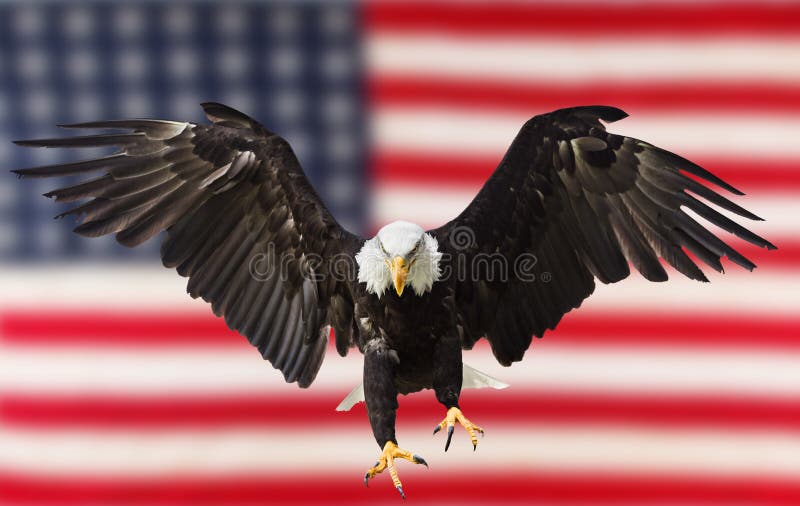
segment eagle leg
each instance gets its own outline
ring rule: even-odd
[[[398,407],[397,398],[398,392],[395,383],[395,370],[399,360],[397,355],[382,338],[373,338],[364,348],[364,390],[367,412],[375,439],[382,451],[375,465],[366,471],[363,482],[368,486],[368,480],[388,468],[392,480],[399,494],[405,499],[405,495],[394,464],[394,459],[401,458],[417,464],[428,465],[424,459],[398,447],[395,432],[396,411]]]
[[[405,499],[405,495],[394,463],[394,459],[401,458],[416,464],[421,464],[428,467],[427,462],[421,457],[408,451],[398,447],[394,442],[388,441],[384,446],[381,454],[378,460],[374,466],[368,469],[364,477],[365,486],[368,486],[369,479],[382,472],[387,469],[395,487],[403,499]]]
[[[470,422],[462,413],[458,404],[463,378],[463,369],[461,353],[460,338],[454,334],[444,336],[438,341],[434,353],[434,371],[433,386],[436,394],[437,400],[447,408],[446,417],[436,427],[432,433],[436,434],[443,429],[447,428],[447,438],[445,446],[445,452],[449,449],[456,421],[463,426],[470,436],[474,451],[477,447],[477,433],[484,433],[483,429]]]
[[[448,409],[445,419],[434,429],[433,434],[436,434],[446,427],[447,429],[447,439],[445,447],[445,452],[449,449],[456,421],[463,426],[469,435],[473,446],[474,451],[477,447],[478,442],[477,433],[484,435],[484,430],[480,427],[474,424],[462,414],[461,410],[457,407],[452,407]]]

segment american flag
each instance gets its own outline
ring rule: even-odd
[[[397,432],[401,445],[425,457],[431,469],[399,465],[409,500],[450,504],[800,504],[800,296],[796,287],[800,252],[800,5],[788,2],[579,2],[520,2],[242,3],[3,2],[0,6],[0,168],[43,165],[81,154],[14,148],[9,140],[53,136],[53,124],[97,119],[147,117],[200,121],[199,101],[221,101],[252,115],[291,141],[313,182],[340,222],[365,234],[396,218],[435,227],[453,217],[470,201],[527,118],[559,107],[602,103],[624,108],[631,117],[609,128],[687,156],[751,195],[736,200],[768,220],[753,227],[781,249],[769,253],[741,246],[761,267],[751,274],[733,267],[704,285],[674,276],[667,284],[650,284],[637,275],[614,286],[599,286],[595,294],[529,351],[524,361],[506,370],[494,362],[486,345],[465,354],[465,362],[512,385],[504,391],[466,390],[461,398],[465,414],[488,431],[477,452],[458,433],[448,454],[430,433],[444,412],[430,391],[401,398]],[[156,240],[136,250],[70,235],[69,224],[50,220],[60,209],[39,195],[60,182],[18,182],[9,174],[0,179],[0,501],[4,504],[397,504],[389,479],[380,475],[367,490],[360,479],[378,454],[362,403],[346,414],[333,409],[361,377],[361,356],[355,353],[344,359],[331,352],[311,390],[289,385],[246,342],[184,293],[185,280],[158,265]]]

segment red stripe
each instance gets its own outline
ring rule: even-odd
[[[426,470],[412,469],[408,465],[400,472],[408,498],[420,504],[478,504],[496,504],[500,501],[522,501],[526,504],[537,501],[560,504],[586,504],[613,503],[617,504],[686,503],[800,505],[800,483],[790,480],[753,477],[733,479],[715,478],[618,475],[603,473],[521,473],[512,469],[490,472],[476,464],[474,473],[453,475],[443,463],[441,468]],[[190,504],[195,505],[240,504],[371,504],[394,501],[401,504],[387,476],[377,476],[366,489],[357,470],[337,470],[331,473],[294,476],[282,474],[224,477],[190,477],[172,475],[150,480],[129,478],[104,479],[92,476],[37,477],[8,472],[0,474],[0,489],[5,500],[25,504]],[[336,455],[320,455],[316,457],[335,466]]]
[[[466,109],[528,111],[531,115],[561,108],[589,104],[607,104],[619,107],[633,116],[647,112],[684,110],[705,112],[718,111],[735,112],[748,111],[773,114],[795,114],[800,108],[800,85],[763,82],[743,83],[715,82],[646,82],[640,83],[627,81],[613,82],[601,81],[586,83],[564,82],[529,82],[519,83],[488,80],[478,75],[474,80],[396,76],[377,76],[369,83],[370,100],[377,105],[445,106]]]
[[[588,310],[575,311],[567,315],[555,331],[547,334],[549,346],[595,345],[632,347],[663,346],[732,348],[785,349],[796,350],[800,345],[800,317],[789,316],[719,314],[704,315],[674,314],[666,307],[664,313],[628,314],[622,308],[610,315]],[[237,347],[250,352],[249,346],[244,338],[227,329],[223,321],[206,312],[168,315],[153,315],[149,313],[100,311],[61,311],[50,309],[45,313],[33,310],[7,310],[0,314],[0,341],[12,345],[44,345],[108,347],[126,346],[139,348],[173,346]],[[800,246],[795,245],[790,248],[800,252]],[[769,253],[776,254],[784,251],[780,249]]]
[[[4,394],[0,399],[0,420],[3,425],[49,430],[76,428],[123,430],[214,428],[237,426],[294,427],[324,426],[330,428],[369,428],[363,403],[356,406],[350,412],[338,413],[333,410],[345,394],[314,394],[297,392],[291,395],[252,396],[246,395],[191,397],[117,397],[82,395],[74,396],[31,396],[23,394]],[[638,394],[617,395],[597,393],[524,390],[512,387],[506,390],[466,390],[462,396],[462,406],[472,419],[491,430],[491,426],[508,426],[511,421],[529,426],[537,423],[585,425],[589,422],[673,428],[678,427],[704,427],[746,430],[780,430],[796,432],[800,430],[800,400],[735,397]],[[409,424],[433,427],[442,415],[443,409],[429,390],[418,394],[400,398],[400,427]]]
[[[720,35],[782,35],[797,36],[800,31],[800,4],[784,2],[766,3],[713,2],[647,3],[632,5],[624,2],[584,3],[567,2],[530,5],[519,2],[495,2],[489,3],[467,2],[428,2],[416,0],[407,2],[365,2],[363,14],[368,31],[430,31],[474,36],[542,36],[563,35],[571,38],[606,36],[615,37],[667,35],[676,37]]]
[[[666,306],[663,313],[641,314],[628,314],[621,310],[612,314],[606,314],[574,312],[565,316],[552,337],[561,345],[596,345],[600,342],[625,346],[650,345],[682,347],[690,345],[720,349],[734,347],[755,347],[761,349],[776,347],[795,349],[800,345],[800,317],[773,317],[766,315],[755,317],[744,317],[733,314],[725,315],[678,315]]]
[[[182,312],[155,314],[150,312],[102,310],[90,311],[59,311],[51,308],[44,314],[37,310],[7,310],[0,314],[0,339],[7,343],[39,345],[100,346],[128,345],[137,347],[182,345],[191,346],[238,346],[243,349],[248,346],[245,339],[227,327],[223,320],[215,317],[209,312]]]
[[[412,184],[440,184],[454,188],[463,187],[477,191],[496,168],[503,155],[500,151],[494,156],[466,156],[449,153],[417,153],[382,151],[374,156],[371,171],[374,182]],[[800,190],[800,160],[781,159],[700,158],[691,159],[743,191],[752,194],[758,191],[791,192]]]

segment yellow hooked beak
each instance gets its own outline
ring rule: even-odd
[[[404,258],[396,255],[389,266],[391,271],[395,289],[398,296],[402,296],[405,285],[409,267],[406,263]]]

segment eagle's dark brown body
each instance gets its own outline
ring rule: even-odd
[[[454,317],[454,302],[450,283],[436,283],[430,292],[418,296],[407,292],[401,297],[391,291],[380,298],[357,286],[355,315],[358,326],[358,347],[365,354],[364,371],[365,401],[376,440],[381,447],[389,440],[395,441],[395,417],[397,395],[433,388],[439,401],[447,407],[457,406],[462,382],[461,342]]]

